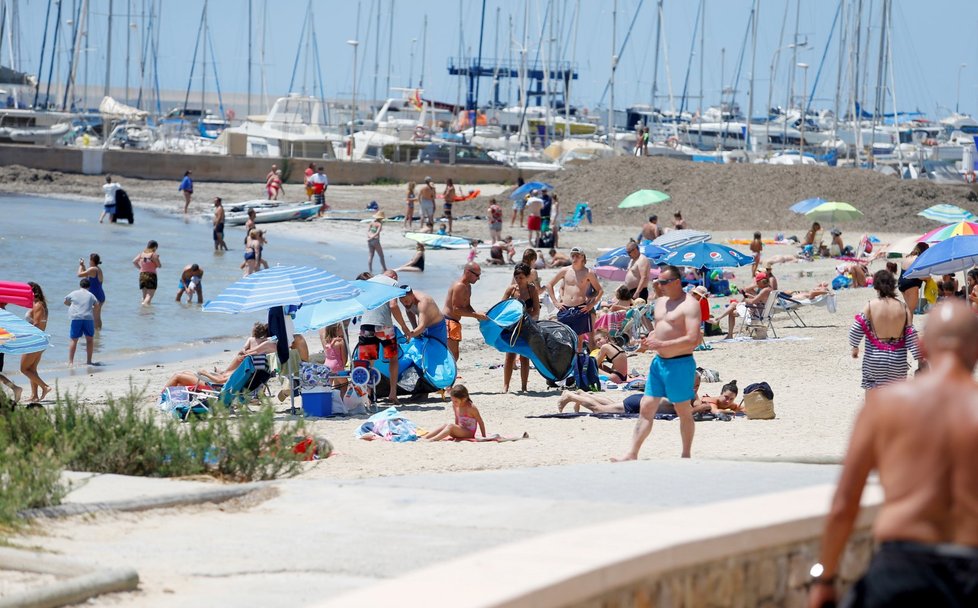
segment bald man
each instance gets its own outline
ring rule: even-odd
[[[475,311],[471,304],[471,285],[477,282],[481,276],[481,268],[477,263],[473,262],[465,265],[461,278],[452,285],[447,294],[442,313],[446,319],[448,342],[447,347],[457,362],[459,355],[460,342],[462,337],[460,318],[466,316],[481,320],[487,319],[486,315]]]
[[[931,368],[911,380],[870,391],[854,426],[849,447],[823,535],[820,563],[813,566],[809,606],[834,605],[836,594],[834,583],[839,570],[840,556],[853,527],[865,483],[870,472],[877,469],[885,497],[872,530],[879,547],[862,579],[855,584],[845,606],[978,606],[978,402],[978,385],[972,376],[978,357],[978,317],[962,302],[939,303],[929,315],[922,343]]]

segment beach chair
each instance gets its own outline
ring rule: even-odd
[[[778,338],[772,319],[778,298],[780,292],[775,290],[771,292],[759,314],[750,310],[744,315],[740,330],[740,335],[747,335],[753,338],[758,335],[761,331],[768,332],[775,338]]]
[[[201,415],[207,414],[217,405],[221,405],[232,411],[236,405],[247,403],[253,397],[258,397],[257,393],[262,389],[267,389],[267,383],[274,375],[266,355],[252,355],[246,357],[231,375],[225,384],[211,391],[205,390],[189,391],[194,400],[194,414]]]
[[[561,228],[565,230],[575,230],[579,228],[581,221],[587,218],[589,223],[591,223],[591,210],[587,202],[578,202],[573,212],[569,212],[564,222],[562,223]]]
[[[821,295],[811,300],[805,300],[795,299],[779,292],[778,297],[774,310],[775,313],[782,312],[786,314],[793,322],[796,327],[808,327],[807,324],[801,316],[800,311],[807,307],[814,306],[825,306],[830,313],[834,313],[836,309],[835,295],[831,293]]]

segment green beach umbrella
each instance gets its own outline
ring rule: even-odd
[[[644,189],[636,191],[629,195],[619,203],[618,208],[637,208],[663,202],[670,200],[670,196],[660,191]]]
[[[848,203],[842,202],[826,202],[816,207],[805,213],[805,217],[813,221],[822,222],[842,222],[857,219],[862,217],[863,213]]]

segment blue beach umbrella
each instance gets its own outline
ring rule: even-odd
[[[975,222],[978,218],[971,212],[952,204],[942,203],[930,207],[918,213],[917,215],[946,224],[950,224],[960,222]]]
[[[683,246],[691,244],[709,241],[712,237],[709,233],[701,231],[688,229],[682,229],[680,230],[671,230],[654,240],[653,244],[670,250],[674,250]]]
[[[660,263],[686,267],[714,269],[734,267],[748,265],[753,262],[753,257],[738,251],[730,246],[702,242],[688,245],[676,249],[659,260]]]
[[[322,301],[315,304],[302,306],[296,313],[294,325],[296,333],[302,333],[314,330],[340,322],[362,314],[368,310],[372,310],[406,294],[406,290],[376,282],[356,280],[351,283],[360,290],[359,294],[351,298],[340,301]]]
[[[523,197],[528,194],[533,190],[539,190],[546,189],[553,192],[553,185],[543,182],[530,181],[532,182],[527,182],[513,191],[508,197],[512,200],[516,200]]]
[[[0,353],[15,355],[28,354],[45,350],[50,345],[50,336],[21,318],[7,311],[0,309]]]
[[[790,211],[803,215],[815,208],[827,202],[826,200],[819,197],[815,197],[803,200],[796,203],[790,207]]]
[[[978,235],[963,235],[949,238],[933,245],[921,254],[907,269],[903,275],[909,278],[925,278],[931,275],[938,275],[949,274],[968,269],[978,265]]]
[[[602,255],[596,259],[597,265],[608,265],[623,268],[627,267],[630,260],[625,247],[620,247]],[[670,253],[670,250],[654,244],[650,242],[646,242],[638,245],[641,254],[650,259],[655,260],[666,254]]]
[[[359,295],[359,289],[350,282],[323,270],[314,267],[276,266],[247,276],[230,285],[214,299],[206,302],[202,309],[207,312],[236,313],[265,310],[273,307],[314,303],[326,300],[331,301],[346,300]]]

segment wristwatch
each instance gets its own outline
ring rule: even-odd
[[[810,583],[814,584],[831,586],[835,583],[837,576],[835,575],[827,577],[823,576],[824,570],[824,566],[820,563],[815,563],[810,570],[810,577],[811,575]]]

